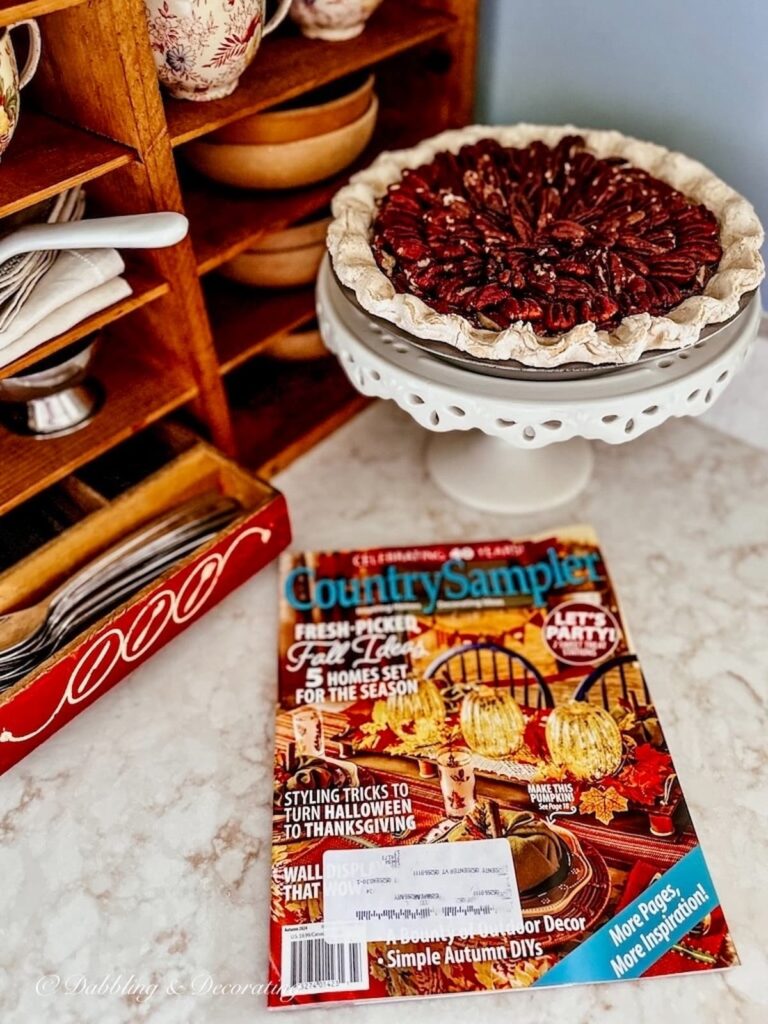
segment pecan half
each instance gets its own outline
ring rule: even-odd
[[[716,218],[704,205],[696,204],[668,185],[619,157],[599,159],[585,149],[582,138],[568,135],[552,148],[539,141],[522,148],[505,147],[488,138],[453,153],[439,153],[430,164],[407,170],[381,201],[373,227],[372,249],[378,264],[399,292],[412,291],[439,312],[456,313],[487,329],[502,329],[514,322],[527,322],[550,334],[565,331],[586,320],[608,330],[624,316],[647,312],[662,316],[689,295],[702,292],[722,257]]]

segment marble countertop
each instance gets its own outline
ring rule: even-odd
[[[273,703],[275,698],[276,568],[263,571],[91,708],[0,779],[0,1019],[7,1024],[237,1024],[265,1019],[264,997],[237,989],[266,983]],[[359,546],[513,536],[571,521],[590,521],[599,532],[653,692],[743,965],[725,973],[576,988],[423,1001],[418,1007],[420,1024],[459,1021],[468,1013],[526,1024],[644,1024],[674,1018],[682,1024],[751,1024],[768,1019],[768,888],[761,866],[768,843],[765,692],[768,667],[765,628],[768,609],[768,450],[764,396],[768,381],[768,344],[760,342],[749,372],[736,380],[704,422],[675,421],[619,448],[596,444],[596,468],[588,490],[566,507],[535,517],[489,516],[446,500],[425,475],[422,454],[425,433],[394,407],[378,403],[294,465],[277,480],[291,504],[296,547]],[[392,1024],[414,1009],[413,1003],[295,1011],[306,1024],[351,1021]]]

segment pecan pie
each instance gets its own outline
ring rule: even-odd
[[[727,320],[762,279],[762,229],[750,204],[701,165],[678,153],[610,132],[522,125],[505,128],[476,127],[445,133],[410,150],[384,154],[336,195],[328,243],[336,272],[366,309],[421,337],[446,341],[477,356],[517,359],[529,365],[550,366],[570,361],[632,362],[645,350],[677,347],[695,343],[703,326]]]

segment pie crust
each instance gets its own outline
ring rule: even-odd
[[[447,343],[478,358],[516,360],[528,366],[547,368],[573,362],[626,364],[634,362],[646,351],[688,347],[697,341],[704,327],[724,322],[737,313],[743,296],[757,288],[765,275],[760,249],[765,234],[751,204],[700,163],[679,153],[611,131],[581,129],[570,126],[547,126],[520,124],[512,126],[475,126],[444,132],[410,149],[382,153],[368,168],[357,174],[334,196],[328,245],[334,270],[341,283],[352,290],[362,308],[418,337]],[[708,208],[717,218],[723,255],[701,294],[691,295],[661,317],[644,312],[624,317],[614,329],[601,330],[593,322],[582,322],[562,334],[540,335],[530,323],[519,320],[500,332],[476,326],[460,314],[438,312],[413,293],[399,292],[378,265],[370,241],[379,203],[389,186],[399,181],[404,170],[430,163],[439,152],[458,152],[461,147],[490,137],[504,146],[522,148],[537,140],[554,147],[566,134],[582,136],[586,149],[598,158],[621,157]]]

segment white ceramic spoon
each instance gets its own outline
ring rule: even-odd
[[[0,265],[20,253],[82,248],[102,248],[141,249],[172,246],[184,238],[188,230],[188,219],[181,214],[173,212],[153,213],[88,219],[77,222],[28,224],[14,231],[0,240]]]

